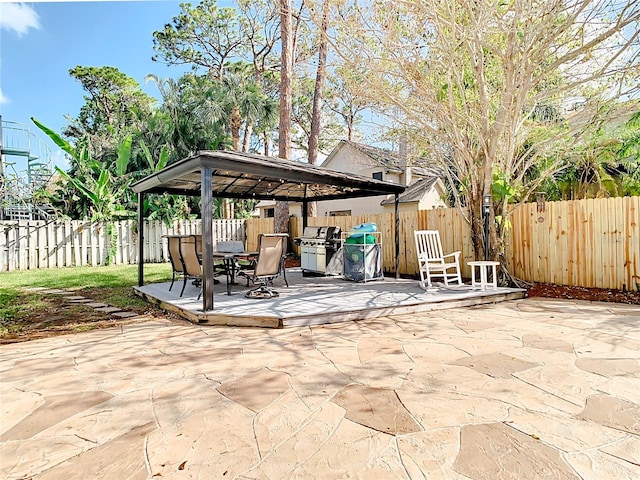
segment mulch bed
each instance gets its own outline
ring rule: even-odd
[[[640,291],[627,291],[608,289],[594,288],[538,283],[527,289],[527,297],[541,297],[565,299],[572,299],[592,301],[609,302],[640,305]]]

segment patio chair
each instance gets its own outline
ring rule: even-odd
[[[200,286],[202,282],[202,267],[198,256],[196,235],[191,235],[180,238],[179,245],[180,259],[183,267],[182,274],[184,278],[183,286],[180,295],[182,297],[188,280],[194,280],[195,286]]]
[[[180,295],[182,297],[188,280],[193,280],[194,286],[200,286],[202,283],[203,270],[202,272],[202,235],[187,235],[178,237],[179,258],[179,262],[181,266],[179,274],[183,276],[184,280],[183,286]],[[226,273],[225,264],[221,261],[214,261],[214,276],[218,276]],[[214,284],[219,284],[220,280],[213,278]],[[197,298],[200,299],[202,292]]]
[[[180,242],[180,237],[176,236],[167,236],[168,243],[168,247],[169,257],[172,267],[172,280],[169,289],[171,291],[175,281],[176,276],[182,276],[184,269],[182,262],[180,258],[180,252],[179,248]]]
[[[432,287],[432,278],[437,278],[441,277],[447,286],[451,283],[457,283],[457,285],[463,285],[460,272],[459,257],[461,252],[458,251],[444,255],[442,249],[440,238],[438,230],[423,230],[419,231],[414,231],[419,267],[421,281],[420,282],[421,287],[426,289]],[[453,261],[444,261],[449,258],[453,258]]]
[[[261,234],[258,241],[259,245],[258,256],[254,263],[252,271],[242,270],[237,275],[247,277],[247,286],[251,281],[257,286],[249,291],[244,295],[248,298],[270,298],[279,296],[279,293],[272,288],[273,280],[282,275],[286,285],[288,288],[288,283],[286,276],[285,265],[288,234]]]

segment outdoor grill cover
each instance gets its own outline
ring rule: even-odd
[[[375,244],[343,244],[343,259],[344,279],[354,281],[365,281],[383,278],[382,265],[382,251],[380,242]]]

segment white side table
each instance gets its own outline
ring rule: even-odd
[[[496,267],[500,265],[500,262],[494,261],[472,261],[467,263],[472,269],[472,288],[478,287],[485,291],[488,286],[495,289],[497,288],[497,276]],[[476,281],[476,266],[479,271],[479,281]],[[488,281],[488,272],[491,267],[491,282]]]

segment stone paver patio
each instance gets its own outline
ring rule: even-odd
[[[640,479],[640,309],[636,306],[543,299],[526,299],[495,304],[337,324],[279,330],[205,326],[157,321],[0,347],[0,478],[72,479],[224,478],[251,479],[543,479]]]

